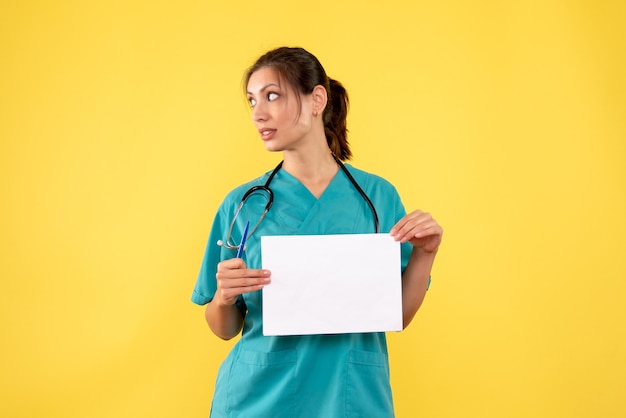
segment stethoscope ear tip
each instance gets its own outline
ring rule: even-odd
[[[224,244],[222,240],[218,240],[217,243],[218,246],[220,246],[224,247]]]

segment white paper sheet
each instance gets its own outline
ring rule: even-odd
[[[282,236],[265,236],[261,238],[263,268],[271,271],[271,283],[263,289],[263,335],[295,335],[395,331],[402,330],[401,273],[401,261],[400,244],[387,234],[351,234],[347,235]]]

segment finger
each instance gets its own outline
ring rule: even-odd
[[[396,240],[403,242],[409,241],[413,238],[417,238],[424,237],[436,234],[442,229],[434,219],[429,219],[412,226],[412,228],[404,230],[396,236]]]
[[[264,288],[270,281],[269,277],[258,277],[254,278],[232,279],[218,279],[216,293],[219,294],[221,299],[227,301],[234,303],[237,297],[243,294],[255,292]]]
[[[245,278],[266,277],[270,277],[270,271],[261,269],[226,269],[220,268],[216,274],[216,278],[221,279],[241,279]]]
[[[269,271],[261,269],[248,269],[245,262],[239,258],[232,258],[218,263],[217,268],[217,272],[219,273],[232,275],[233,277],[250,276],[254,276],[269,275]]]
[[[436,221],[432,219],[431,214],[423,213],[410,219],[403,223],[398,225],[397,229],[390,232],[395,239],[399,241],[405,240],[406,242],[407,237],[413,236],[417,231],[430,227],[434,222],[436,225]]]
[[[217,266],[218,271],[225,270],[245,269],[246,265],[242,258],[232,258],[220,262]]]
[[[218,287],[226,289],[232,289],[252,287],[259,286],[263,286],[271,282],[269,277],[257,277],[235,278],[225,278],[220,276],[218,279]]]
[[[442,229],[436,221],[433,220],[419,225],[413,232],[415,237],[424,237],[433,235],[437,235],[442,233]]]
[[[231,288],[218,288],[215,294],[219,294],[220,298],[225,301],[231,301],[231,303],[235,303],[237,297],[243,294],[258,291],[262,289],[265,285],[256,285],[252,286],[241,287]]]
[[[414,225],[430,220],[432,217],[430,213],[424,212],[417,210],[405,216],[399,221],[394,226],[390,232],[396,233]]]
[[[395,235],[397,233],[409,223],[413,220],[424,214],[421,210],[417,210],[415,211],[410,213],[406,215],[402,218],[394,225],[390,231],[390,235]]]

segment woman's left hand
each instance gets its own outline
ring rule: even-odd
[[[443,229],[430,214],[419,210],[417,210],[406,215],[391,229],[390,233],[396,240],[403,243],[408,241],[415,247],[429,253],[434,253],[437,251],[442,239]]]

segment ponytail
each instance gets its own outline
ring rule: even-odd
[[[347,125],[346,121],[349,105],[349,100],[347,92],[341,83],[328,77],[329,82],[328,97],[328,102],[323,114],[324,127],[327,140],[330,149],[333,154],[342,161],[348,160],[352,156],[347,138]]]

